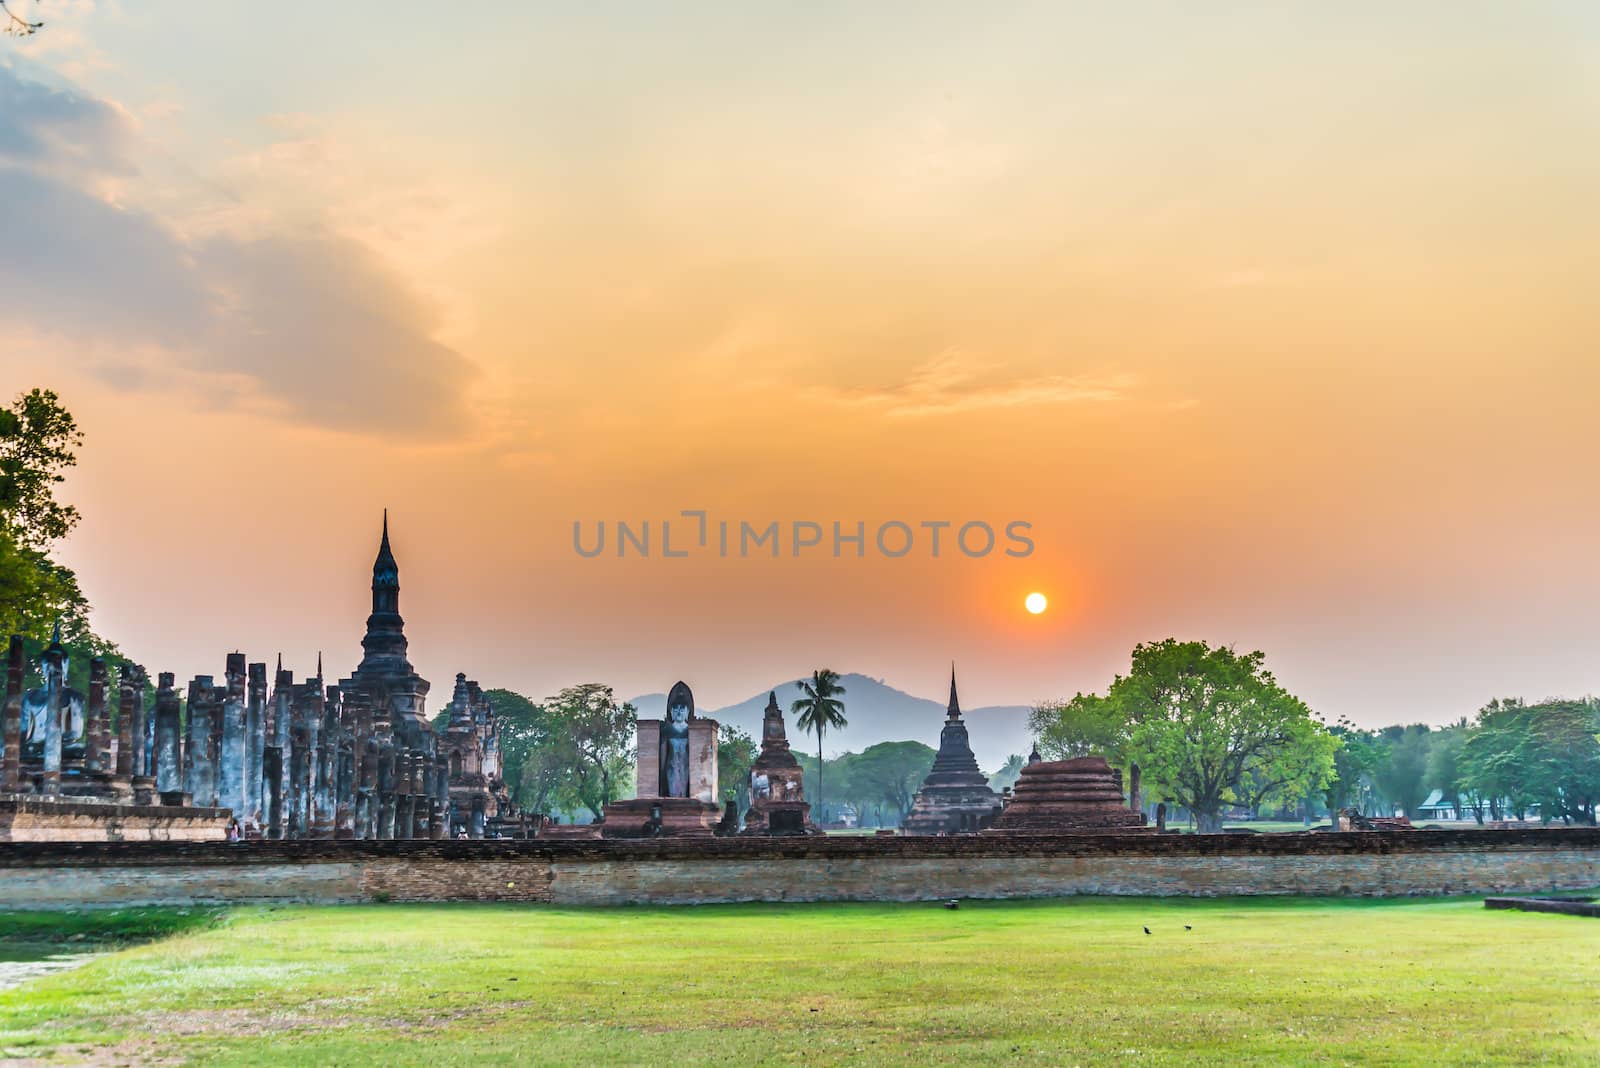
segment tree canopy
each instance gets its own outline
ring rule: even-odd
[[[1117,763],[1138,762],[1146,791],[1191,810],[1201,831],[1220,832],[1225,809],[1233,804],[1251,805],[1275,798],[1300,798],[1322,787],[1332,775],[1336,742],[1300,699],[1286,691],[1265,668],[1263,653],[1238,654],[1229,648],[1171,639],[1136,646],[1129,675],[1116,677],[1104,696],[1080,695],[1061,706],[1057,716],[1036,710],[1034,722],[1044,748],[1047,739],[1055,755],[1073,755],[1097,746]]]

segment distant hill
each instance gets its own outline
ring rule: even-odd
[[[872,678],[854,673],[842,676],[848,728],[825,735],[824,748],[829,755],[846,751],[856,752],[881,741],[917,740],[936,748],[945,718],[947,698],[936,700],[913,696]],[[1027,729],[1028,706],[988,706],[969,709],[962,706],[971,744],[982,770],[993,773],[1011,753],[1026,754],[1032,745]],[[769,694],[764,690],[743,701],[718,709],[697,708],[696,713],[742,728],[759,741],[763,711]],[[798,680],[789,680],[772,687],[785,714],[791,745],[814,753],[815,737],[799,738],[789,706],[800,696]],[[665,712],[665,693],[653,693],[630,699],[642,718],[660,718]]]

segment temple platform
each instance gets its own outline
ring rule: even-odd
[[[1118,775],[1101,756],[1090,756],[1058,761],[1034,761],[1024,767],[1015,786],[1013,799],[984,834],[1132,833],[1150,830],[1142,813],[1130,809],[1126,803]]]
[[[692,798],[662,797],[645,797],[614,802],[605,806],[605,821],[600,827],[602,837],[609,839],[664,837],[712,837],[722,817],[722,808],[716,804]],[[654,829],[659,811],[659,830]]]
[[[0,842],[225,841],[231,812],[225,808],[127,804],[29,794],[0,794]]]

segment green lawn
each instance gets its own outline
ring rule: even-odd
[[[1171,900],[1085,898],[1043,902],[968,902],[955,912],[932,905],[816,905],[577,910],[468,905],[244,909],[204,927],[110,954],[0,994],[0,1056],[116,1063],[474,1065],[517,1063],[588,1064],[1326,1064],[1511,1065],[1600,1063],[1600,1016],[1591,1007],[1600,972],[1600,920],[1485,910],[1479,901]]]

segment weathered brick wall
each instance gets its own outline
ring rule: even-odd
[[[1316,894],[1395,896],[1426,894],[1527,893],[1600,887],[1600,829],[1242,836],[1133,835],[1030,837],[736,839],[506,842],[30,843],[0,845],[0,883],[13,903],[43,907],[204,902],[308,902],[494,900],[582,905],[803,900],[911,900],[1087,894],[1151,895]]]
[[[229,817],[228,810],[218,808],[118,805],[79,801],[71,798],[8,794],[0,796],[0,842],[123,841],[224,841]]]

